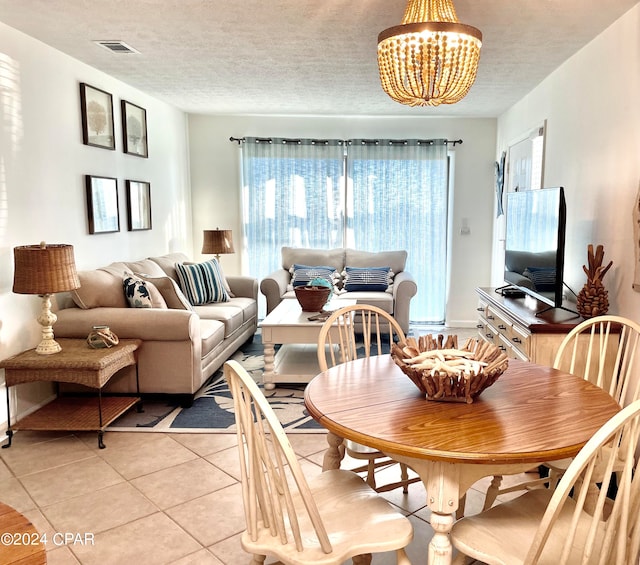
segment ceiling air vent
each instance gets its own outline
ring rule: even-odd
[[[121,54],[138,53],[140,52],[125,43],[121,41],[113,40],[95,40],[94,43],[114,53]]]

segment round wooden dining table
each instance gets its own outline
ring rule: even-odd
[[[434,534],[429,544],[428,565],[449,565],[452,559],[452,547],[449,536],[461,498],[473,483],[485,476],[516,474],[530,469],[544,462],[574,456],[598,429],[621,408],[603,389],[571,374],[519,360],[509,360],[509,367],[491,387],[485,390],[472,403],[429,401],[394,362],[389,354],[347,362],[329,369],[314,377],[305,390],[305,405],[312,417],[328,430],[328,447],[323,464],[324,469],[338,468],[344,454],[343,439],[348,439],[379,450],[399,462],[405,463],[419,475],[425,486]]]

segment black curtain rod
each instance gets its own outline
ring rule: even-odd
[[[451,144],[455,147],[458,144],[462,144],[464,140],[460,139],[456,140],[451,140],[445,139],[444,141],[445,145]],[[245,142],[245,137],[237,138],[232,136],[228,139],[232,142],[236,142],[239,144]],[[256,138],[261,141],[269,143],[272,142],[272,138]],[[392,142],[401,142],[404,140],[389,140]],[[423,141],[432,141],[430,140],[420,140]],[[343,141],[350,141],[348,140],[340,140]],[[289,141],[295,141],[293,140],[286,140]],[[376,141],[375,139],[370,141]]]

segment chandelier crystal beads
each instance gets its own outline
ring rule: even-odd
[[[378,35],[378,63],[382,87],[393,100],[411,106],[437,106],[441,104],[454,104],[466,96],[475,80],[482,42],[482,33],[474,27],[459,23],[452,0],[409,0],[401,25],[388,28]]]

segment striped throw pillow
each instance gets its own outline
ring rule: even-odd
[[[193,264],[188,265],[180,263],[175,264],[176,271],[181,289],[191,304],[195,306],[211,303],[222,302],[228,302],[230,297],[225,288],[224,281],[224,277],[219,267],[217,260],[214,258],[203,263]]]
[[[389,285],[390,279],[390,267],[380,267],[364,268],[348,267],[345,267],[345,290],[349,292],[358,291],[386,291]]]
[[[295,264],[291,267],[290,271],[292,275],[291,283],[293,287],[308,285],[313,279],[320,278],[326,279],[330,283],[332,287],[336,285],[336,280],[339,276],[338,272],[333,267],[325,266],[311,266]]]

